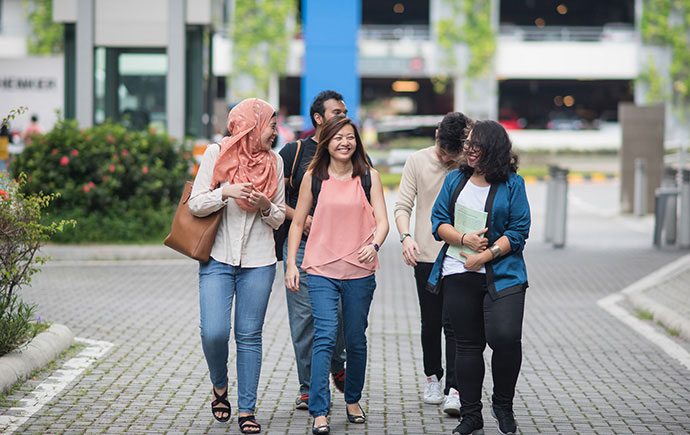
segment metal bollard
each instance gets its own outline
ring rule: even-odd
[[[647,160],[643,158],[636,158],[634,164],[635,169],[634,176],[634,202],[633,207],[635,216],[642,216],[646,215],[648,210],[647,203],[647,192],[648,188],[647,177]]]
[[[565,247],[566,237],[567,209],[568,182],[567,178],[569,170],[559,168],[556,174],[554,189],[555,190],[554,197],[554,211],[553,222],[554,220],[553,245],[554,248],[561,248]]]
[[[668,234],[671,230],[674,238],[671,244],[675,243],[675,218],[676,208],[675,206],[679,192],[676,187],[667,186],[663,186],[655,190],[655,211],[654,234],[653,244],[657,247],[661,247],[662,233],[666,234],[664,238],[668,245],[669,236]],[[674,215],[672,221],[674,228],[668,228],[670,220],[667,215],[671,210]]]
[[[556,174],[559,168],[554,165],[549,165],[549,179],[547,183],[545,216],[544,243],[550,243],[553,241],[554,233],[554,224],[555,184]]]
[[[680,218],[678,236],[679,247],[685,249],[690,248],[690,170],[684,168],[682,172],[680,192]]]
[[[676,192],[674,196],[666,199],[666,205],[664,226],[665,240],[665,245],[675,245],[677,237],[677,199],[679,194],[679,190],[676,182],[677,170],[671,167],[665,167],[662,181],[662,185],[672,189]]]

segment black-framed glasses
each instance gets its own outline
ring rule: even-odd
[[[481,148],[480,146],[470,142],[466,141],[463,146],[463,152],[467,154],[471,154],[475,155],[480,153],[481,152]]]

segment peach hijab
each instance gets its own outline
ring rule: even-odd
[[[228,129],[230,135],[223,138],[220,144],[220,153],[214,168],[212,187],[227,180],[230,184],[249,182],[253,184],[254,188],[265,194],[269,199],[273,198],[277,189],[277,163],[276,156],[269,150],[263,150],[261,142],[261,134],[268,125],[276,111],[270,104],[258,98],[250,98],[242,101],[231,110],[228,116]],[[247,211],[252,212],[258,210],[248,205],[247,201],[243,199],[234,199],[239,207]]]

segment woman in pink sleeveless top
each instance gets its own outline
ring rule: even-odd
[[[382,186],[378,172],[368,165],[362,142],[353,121],[344,116],[337,116],[328,120],[323,126],[317,151],[301,184],[299,198],[289,232],[285,282],[290,290],[297,291],[299,287],[299,271],[296,265],[296,254],[306,218],[311,208],[315,205],[311,230],[306,245],[302,267],[307,273],[308,288],[314,321],[314,343],[312,356],[309,410],[314,419],[312,430],[314,434],[330,434],[327,416],[330,409],[330,395],[328,379],[331,356],[335,345],[338,323],[338,302],[342,302],[343,328],[346,345],[345,401],[348,420],[353,423],[364,423],[367,417],[359,404],[365,377],[367,353],[366,329],[368,325],[367,319],[376,284],[374,275],[379,266],[377,254],[380,246],[386,238],[389,228]]]

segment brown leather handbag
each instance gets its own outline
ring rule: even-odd
[[[193,184],[192,182],[187,181],[175,215],[172,223],[170,233],[164,240],[165,245],[187,256],[200,261],[205,262],[209,260],[211,251],[215,240],[216,233],[222,217],[223,208],[205,217],[197,217],[192,214],[189,208],[188,202],[190,198]]]

